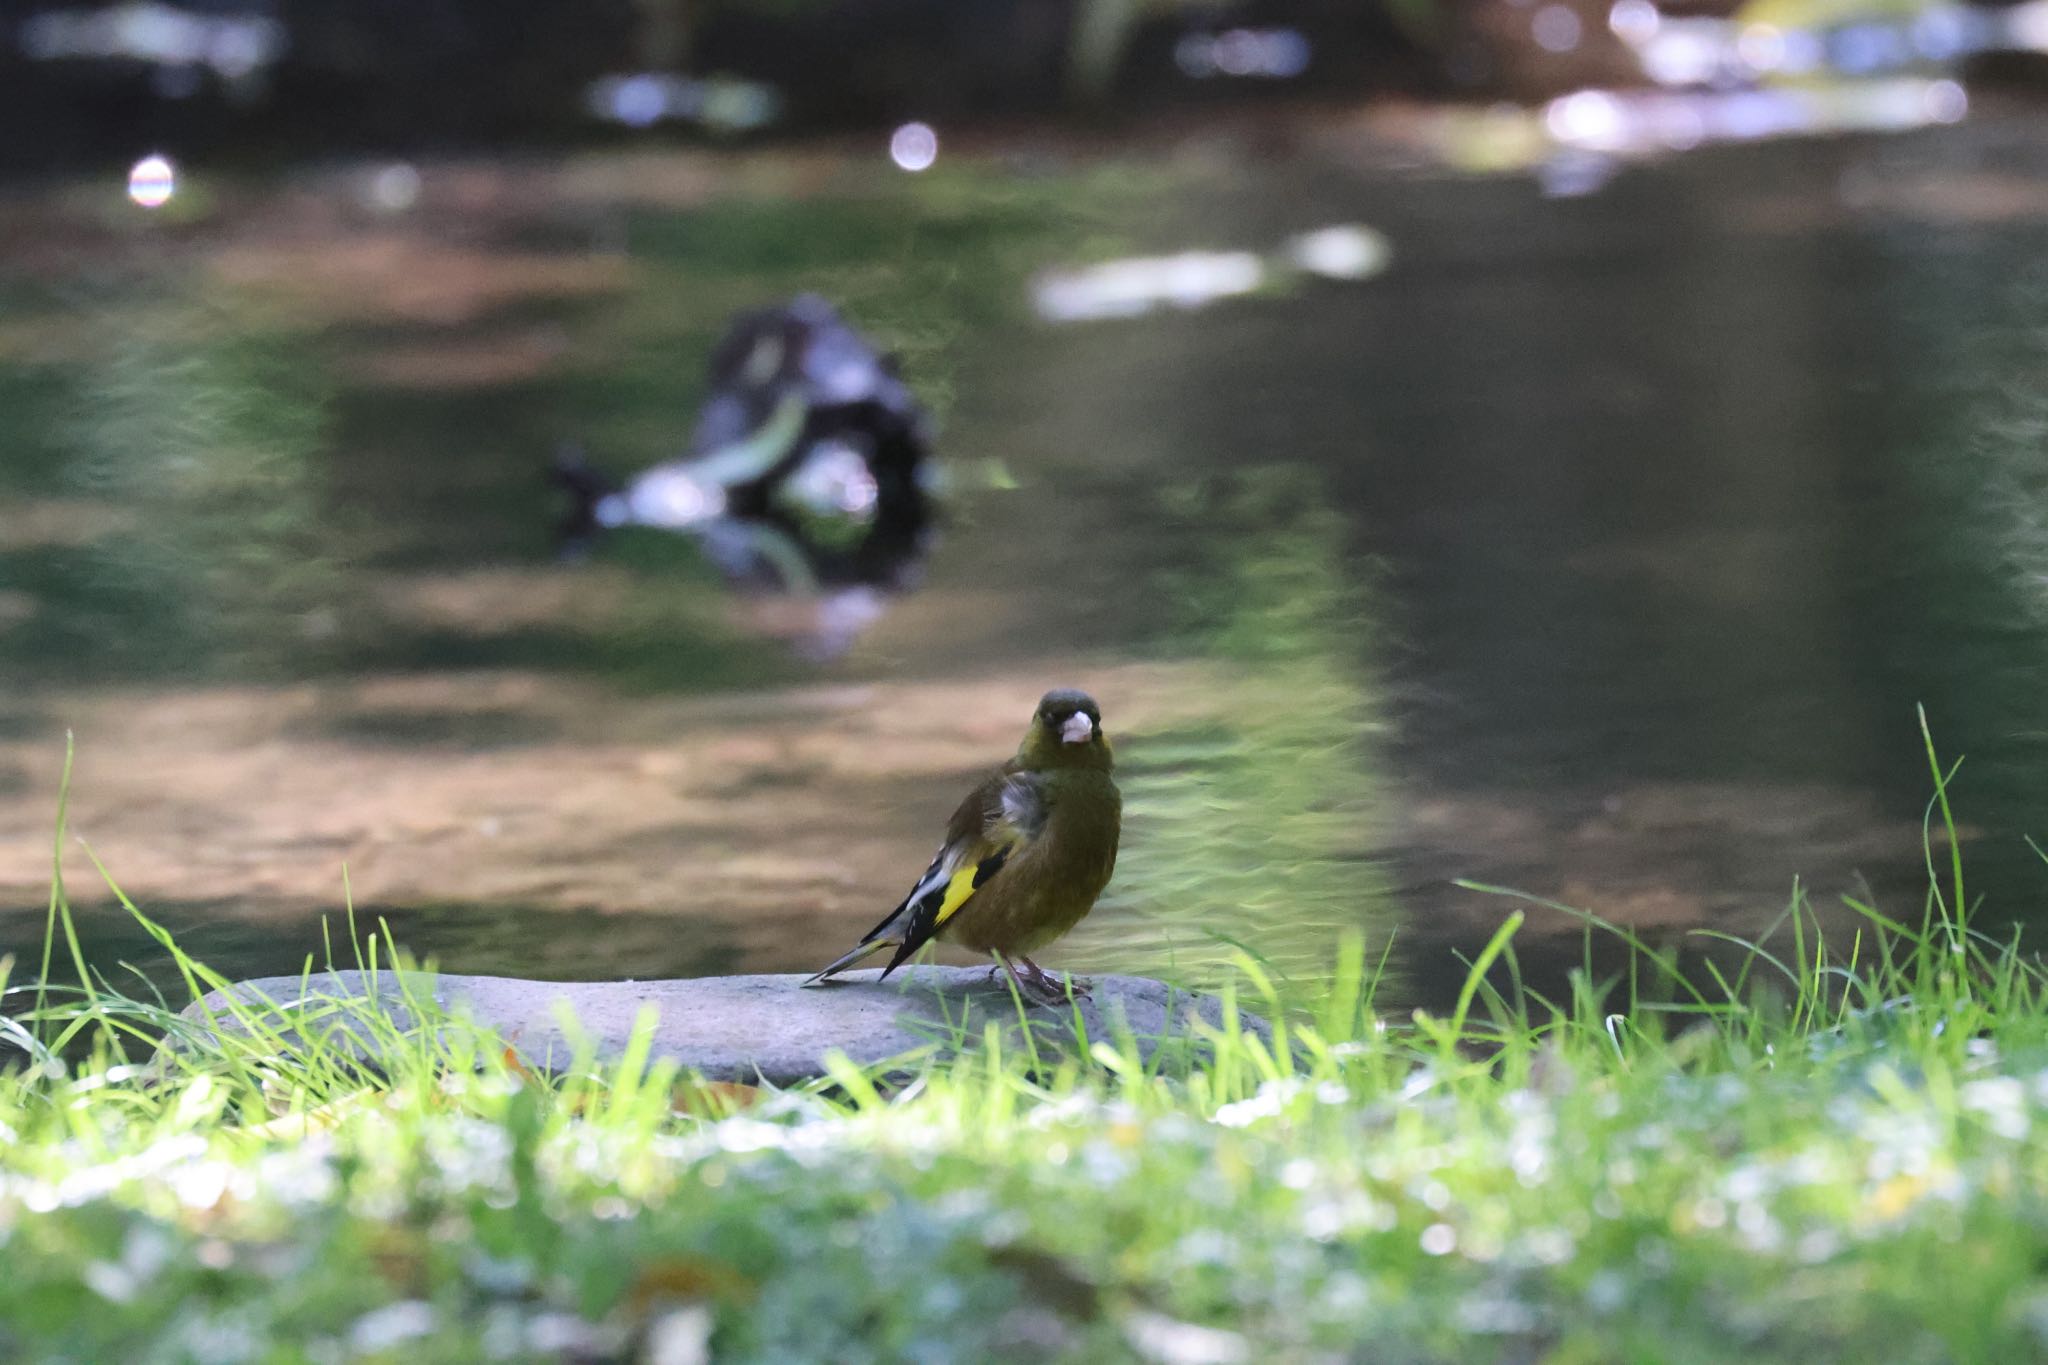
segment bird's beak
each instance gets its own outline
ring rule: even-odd
[[[1082,712],[1076,712],[1063,723],[1060,730],[1060,736],[1063,743],[1087,743],[1094,737],[1094,723],[1088,715]]]

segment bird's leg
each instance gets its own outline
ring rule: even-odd
[[[994,953],[999,968],[1006,972],[1023,998],[1036,1003],[1043,1003],[1044,997],[1040,994],[1041,989],[1036,979],[1028,979],[1019,973],[1014,960],[1002,953]],[[1032,971],[1036,973],[1037,969],[1033,966]]]
[[[1020,961],[1029,973],[1034,985],[1044,998],[1053,1002],[1066,1000],[1069,988],[1057,978],[1046,972],[1027,957],[1020,957]],[[1086,999],[1089,994],[1089,984],[1081,979],[1072,979],[1071,992],[1074,999]]]

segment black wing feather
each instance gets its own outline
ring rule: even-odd
[[[1014,846],[1003,848],[990,856],[977,865],[972,884],[973,888],[977,890],[1001,870],[1013,850]]]
[[[909,904],[910,898],[908,893],[878,924],[860,939],[859,943],[863,945],[873,942],[884,934],[904,911]],[[913,894],[916,885],[920,884],[938,870],[945,856],[945,851],[943,847],[913,885]]]
[[[931,940],[939,927],[938,915],[952,878],[928,890],[916,903],[902,943],[882,974],[883,978]],[[1004,847],[984,858],[974,868],[972,887],[977,890],[998,873],[1011,855],[1012,847]]]
[[[950,852],[982,837],[1006,816],[1005,796],[1011,785],[1029,781],[1017,773],[1014,763],[991,776],[962,800],[950,819],[943,845],[907,895],[848,952],[810,980],[822,980],[877,952],[894,946],[898,950],[883,973],[884,977],[930,940],[939,928],[938,911],[943,904],[947,880],[934,887],[925,887],[926,880],[938,873]],[[977,863],[972,887],[977,890],[1000,870],[1010,851],[1006,847]],[[1027,839],[1037,832],[1027,826]]]

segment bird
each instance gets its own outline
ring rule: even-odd
[[[603,532],[635,525],[693,536],[716,566],[732,579],[793,594],[807,593],[813,581],[899,590],[911,588],[933,538],[933,420],[902,377],[900,358],[877,349],[818,294],[804,294],[778,305],[736,315],[709,358],[703,401],[686,456],[659,462],[620,484],[597,471],[574,443],[559,447],[549,480],[568,495],[570,508],[556,530],[559,549],[564,558],[583,559]]]
[[[968,794],[953,815],[938,853],[902,901],[850,950],[803,983],[818,984],[875,954],[893,948],[883,979],[935,937],[995,957],[997,964],[1026,996],[1042,1002],[1063,998],[1061,986],[1028,956],[1068,932],[1087,914],[1113,875],[1121,826],[1121,794],[1112,776],[1113,754],[1096,701],[1083,691],[1059,687],[1042,696],[1016,755]],[[1086,995],[1085,984],[1073,987],[1075,995]]]

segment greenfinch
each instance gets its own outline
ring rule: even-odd
[[[851,950],[804,983],[820,982],[883,950],[894,948],[883,978],[934,938],[993,955],[1024,994],[1043,1001],[1062,997],[1060,986],[1027,956],[1068,932],[1088,913],[1113,874],[1120,833],[1121,795],[1112,777],[1113,757],[1096,702],[1082,691],[1060,688],[1043,696],[1015,757],[972,791],[954,812],[939,852],[903,900]]]

